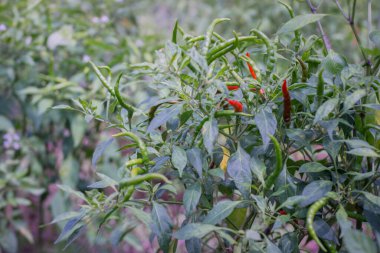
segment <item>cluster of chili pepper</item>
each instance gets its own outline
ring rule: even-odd
[[[254,70],[253,66],[248,62],[247,61],[247,65],[250,73],[253,79],[257,80],[257,76],[255,71]],[[239,89],[241,87],[238,85],[227,85],[227,89],[230,91],[234,91]],[[261,88],[259,91],[262,96],[265,92],[264,89]],[[251,91],[255,92],[258,90],[255,88],[250,88]],[[246,56],[249,57],[250,57],[250,55],[247,51]]]
[[[236,100],[226,99],[226,100],[235,110],[235,112],[241,112],[243,111],[243,107],[242,103]],[[250,73],[253,79],[257,80],[257,76],[252,66],[248,61],[247,64]],[[227,89],[230,91],[234,91],[239,89],[241,87],[237,85],[227,85]],[[260,94],[262,95],[264,94],[264,90],[262,89],[260,89]],[[251,88],[251,91],[256,91],[256,88]],[[246,56],[249,57],[250,57],[250,55],[247,51]]]

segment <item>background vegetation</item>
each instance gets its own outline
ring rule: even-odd
[[[153,63],[157,56],[157,50],[165,46],[166,41],[170,40],[176,20],[187,33],[194,36],[205,34],[208,27],[215,18],[225,17],[232,20],[218,25],[215,31],[227,38],[233,38],[233,31],[245,36],[255,27],[268,35],[275,34],[282,25],[290,19],[288,11],[276,1],[147,1],[109,0],[101,1],[89,0],[83,1],[5,0],[0,3],[0,129],[3,143],[0,149],[0,245],[4,252],[53,252],[61,250],[65,245],[57,244],[51,247],[66,223],[45,226],[56,218],[69,218],[82,202],[57,188],[58,183],[80,191],[88,190],[87,186],[99,180],[95,173],[111,176],[111,169],[122,167],[124,157],[132,151],[115,152],[121,147],[117,141],[107,142],[116,130],[105,123],[114,116],[108,114],[109,108],[117,105],[110,103],[110,96],[88,64],[90,60],[100,66],[107,65],[112,73],[133,73],[139,76],[147,73],[134,72],[132,65],[143,62]],[[129,227],[121,228],[111,222],[109,229],[97,235],[97,225],[89,226],[85,233],[71,246],[67,248],[67,252],[78,251],[104,252],[126,250],[140,252],[155,251],[159,245],[146,243],[141,238],[147,238],[147,229],[140,227],[122,238],[111,230],[116,227],[123,231]],[[359,48],[350,26],[333,1],[313,1],[313,6],[319,6],[318,13],[330,14],[321,20],[324,30],[329,37],[334,51],[343,56],[348,63],[363,64],[363,53]],[[372,60],[379,56],[379,47],[369,39],[369,32],[380,29],[380,1],[357,1],[354,25],[366,53]],[[138,78],[132,78],[122,93],[129,103],[143,107],[156,92],[148,83]],[[311,13],[306,1],[288,1],[296,15]],[[74,108],[85,108],[86,116],[70,110],[52,110],[53,106],[64,104]],[[302,28],[303,38],[319,33],[314,23]],[[347,14],[354,1],[342,1],[342,7]],[[94,152],[100,143],[107,146],[101,153],[101,157]],[[173,214],[184,210],[177,207],[170,210]],[[317,46],[322,52],[323,44],[319,39]],[[256,54],[262,54],[262,48],[257,47]],[[124,110],[119,117],[128,118]],[[93,120],[98,115],[102,115],[102,120]],[[286,36],[284,41],[292,39]],[[183,251],[186,245],[180,245]]]

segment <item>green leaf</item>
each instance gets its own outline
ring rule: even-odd
[[[374,30],[376,31],[372,31],[369,35],[370,40],[374,43],[377,48],[380,48],[380,30]]]
[[[144,211],[141,210],[134,207],[129,206],[127,207],[138,220],[145,224],[148,229],[153,222],[153,221],[150,215]]]
[[[346,174],[352,175],[354,176],[352,180],[355,181],[359,181],[364,180],[366,179],[374,176],[374,172],[372,171],[370,172],[365,173],[355,172],[349,172]]]
[[[338,54],[336,53],[332,50],[330,50],[327,56],[323,61],[322,63],[325,70],[326,71],[334,75],[336,75],[340,74],[344,67],[347,66],[347,63],[345,59]]]
[[[266,168],[265,163],[261,160],[253,156],[252,156],[250,160],[251,168],[251,172],[252,170],[253,176],[254,174],[263,186],[265,183],[265,181],[264,176],[266,172]]]
[[[353,93],[346,97],[345,101],[344,102],[344,111],[346,111],[354,106],[360,99],[366,95],[366,90],[364,89],[360,89],[353,92]]]
[[[202,189],[200,184],[197,182],[185,190],[183,198],[184,206],[187,214],[190,214],[195,210],[200,198],[202,193]]]
[[[88,201],[84,194],[82,192],[73,190],[73,189],[66,185],[61,185],[57,184],[57,187],[63,191],[70,194],[75,196],[83,200],[87,203],[88,203]]]
[[[104,152],[109,145],[113,143],[114,138],[111,138],[107,140],[99,143],[96,147],[92,157],[92,165],[95,169],[96,168],[96,164],[100,157]]]
[[[291,253],[295,253],[300,252],[298,245],[298,239],[297,232],[289,232],[291,233],[287,233],[281,237],[279,244],[279,248],[280,248],[282,252]]]
[[[267,147],[270,141],[269,135],[274,135],[275,132],[277,127],[277,121],[275,116],[272,112],[272,111],[269,107],[265,107],[260,110],[256,115],[254,119],[255,123],[256,124],[262,138],[263,143],[265,148]]]
[[[304,207],[309,205],[320,199],[326,195],[332,188],[332,181],[318,180],[310,183],[303,189],[302,196],[306,197],[308,198],[303,201],[302,200],[301,206]]]
[[[88,125],[84,119],[80,116],[75,116],[70,122],[70,126],[74,143],[74,147],[77,147],[81,142],[85,133],[87,125]]]
[[[5,250],[5,252],[11,253],[15,253],[18,252],[18,241],[16,236],[14,232],[9,230],[5,230],[0,233],[0,242],[1,248]]]
[[[171,159],[173,166],[177,169],[178,169],[179,175],[181,178],[184,169],[186,166],[187,162],[187,158],[186,151],[183,149],[177,146],[173,146],[173,149]]]
[[[164,206],[156,202],[153,202],[152,212],[151,214],[153,223],[152,228],[154,234],[158,237],[158,241],[160,246],[165,253],[168,249],[171,236],[171,232],[172,222]]]
[[[269,253],[282,253],[282,251],[274,244],[268,239],[265,241],[267,241],[267,245],[266,252]]]
[[[218,124],[216,119],[215,118],[211,118],[207,121],[206,121],[202,127],[202,130],[201,130],[203,138],[203,143],[210,156],[212,156],[215,143],[219,133]]]
[[[65,239],[66,239],[67,236],[71,234],[75,231],[74,229],[77,224],[83,219],[86,214],[85,212],[81,212],[78,216],[74,217],[67,222],[64,227],[61,233],[54,243],[55,244],[59,243],[60,242]]]
[[[277,34],[285,33],[289,32],[293,32],[311,23],[318,21],[327,15],[328,14],[306,14],[302,15],[296,16],[288,21],[278,30]]]
[[[0,116],[0,131],[2,130],[6,130],[8,131],[12,129],[13,129],[13,125],[11,121],[7,118],[1,115]]]
[[[204,223],[214,225],[218,223],[230,215],[236,207],[238,205],[242,202],[240,201],[235,201],[225,200],[217,203],[207,215],[203,221]]]
[[[150,123],[147,129],[147,132],[150,133],[154,130],[160,126],[164,124],[170,119],[175,117],[181,112],[182,106],[183,105],[174,105],[172,106],[164,109],[160,111],[161,112],[157,114]]]
[[[340,206],[337,213],[336,214],[336,218],[339,225],[341,229],[341,235],[343,235],[350,229],[352,224],[351,221],[348,220],[348,216],[344,208],[340,204]]]
[[[181,240],[188,240],[192,238],[201,238],[210,233],[214,231],[221,230],[222,228],[214,226],[209,224],[195,223],[191,223],[184,226],[173,234],[173,237],[178,239]]]
[[[186,152],[188,160],[198,174],[200,178],[202,178],[203,166],[203,160],[202,156],[201,151],[199,148],[195,147],[193,148],[186,151],[188,152]]]
[[[379,207],[380,207],[380,197],[372,194],[372,193],[367,192],[363,191],[356,191],[363,194],[367,200],[374,204],[375,205]]]
[[[300,173],[314,173],[323,171],[328,170],[328,168],[321,164],[316,162],[310,162],[302,165],[299,170]]]
[[[55,217],[51,222],[46,225],[48,225],[64,221],[70,219],[71,219],[78,216],[81,213],[75,212],[67,212],[63,213]]]
[[[227,170],[228,173],[234,181],[236,186],[242,194],[245,199],[249,198],[251,190],[252,174],[250,168],[250,157],[244,149],[243,149],[239,143],[236,153],[233,154],[228,161]]]
[[[323,103],[318,109],[315,116],[314,120],[314,124],[315,124],[327,117],[336,107],[338,105],[339,99],[337,98],[332,98]]]
[[[175,25],[172,32],[172,42],[176,44],[177,42],[177,36],[178,24],[178,20],[176,20]]]
[[[68,246],[78,238],[79,238],[80,235],[84,232],[86,227],[88,226],[84,225],[81,225],[81,226],[75,229],[70,235],[67,239],[67,242],[64,248],[63,247],[63,251],[67,249]]]
[[[351,149],[360,148],[365,148],[374,149],[374,147],[372,146],[367,142],[363,140],[357,139],[352,139],[348,140],[339,140],[335,142],[344,142],[349,145]]]
[[[366,235],[364,233],[357,230],[350,229],[344,234],[343,239],[343,241],[345,245],[345,247],[349,253],[356,253],[360,252],[371,253],[377,253],[378,251],[373,239],[372,239]]]
[[[364,148],[358,148],[352,149],[346,152],[346,153],[351,154],[356,156],[373,157],[380,157],[380,155],[378,154],[373,150],[372,149],[363,147]]]

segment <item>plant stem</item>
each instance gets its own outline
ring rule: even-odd
[[[329,38],[325,32],[324,31],[320,21],[318,20],[317,22],[318,28],[321,34],[325,48],[326,48],[327,52],[331,50],[332,48]],[[306,0],[307,3],[310,9],[313,14],[316,14],[317,10],[317,8],[313,6],[310,0]]]
[[[367,75],[371,74],[371,63],[368,57],[363,48],[362,43],[354,24],[355,20],[356,4],[357,1],[355,0],[353,2],[351,13],[351,15],[347,15],[342,8],[339,2],[339,0],[335,0],[335,2],[338,8],[346,20],[349,24],[354,35],[363,57],[365,62],[365,66],[367,71]]]

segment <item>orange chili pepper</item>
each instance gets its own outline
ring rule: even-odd
[[[254,79],[257,80],[257,77],[255,72],[252,66],[248,61],[247,63],[248,67],[251,74]],[[247,51],[246,56],[249,57],[250,57],[250,55]]]
[[[227,99],[226,97],[226,100],[233,108],[234,106],[235,112],[242,112],[243,110],[243,104],[240,102],[236,100]]]

